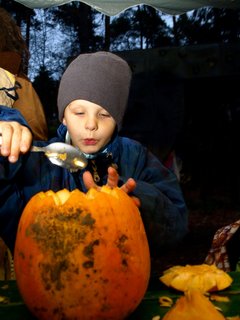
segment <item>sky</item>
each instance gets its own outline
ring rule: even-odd
[[[70,51],[71,41],[69,41],[70,36],[67,30],[62,31],[59,25],[55,24],[53,31],[48,24],[48,19],[50,18],[45,15],[45,11],[42,9],[35,9],[36,15],[39,21],[41,26],[43,26],[41,30],[37,32],[31,34],[30,46],[31,56],[30,61],[29,72],[28,77],[33,81],[35,77],[39,72],[39,66],[46,65],[49,70],[54,74],[54,77],[57,81],[63,70],[57,65],[58,56],[59,58],[64,47],[65,52]],[[103,15],[99,13],[99,15],[96,15],[96,21],[99,26],[96,30],[97,34],[104,36],[105,29]],[[164,19],[169,26],[172,26],[172,16],[167,14],[162,14],[160,18]],[[119,15],[111,17],[111,20],[118,17]],[[54,53],[54,60],[52,57],[52,53]],[[64,65],[63,61],[60,65]],[[45,48],[46,51],[42,50]]]

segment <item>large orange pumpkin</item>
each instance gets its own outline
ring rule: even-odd
[[[91,189],[85,194],[77,190],[70,192],[64,189],[56,193],[52,191],[37,193],[28,203],[21,217],[18,229],[14,255],[14,259],[16,278],[19,289],[24,301],[32,313],[39,319],[53,320],[57,319],[72,320],[90,320],[124,319],[133,312],[141,301],[146,291],[150,274],[150,257],[148,244],[140,213],[130,197],[118,188],[111,189],[105,186],[99,191]]]

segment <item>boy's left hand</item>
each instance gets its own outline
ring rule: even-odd
[[[108,173],[107,186],[109,186],[111,188],[117,187],[118,185],[119,176],[117,172],[113,167],[109,167],[108,169]],[[83,175],[83,180],[85,185],[87,189],[94,188],[98,189],[100,187],[96,185],[90,172],[86,171]],[[121,186],[121,189],[128,194],[132,192],[135,188],[136,187],[136,183],[134,179],[130,178],[126,181],[126,183]],[[140,201],[137,197],[131,196],[131,197],[136,205],[139,207],[140,207]]]

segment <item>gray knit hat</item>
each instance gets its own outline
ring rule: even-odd
[[[58,104],[59,120],[62,122],[64,111],[68,104],[74,100],[81,99],[86,100],[99,105],[108,111],[117,124],[120,130],[122,121],[127,104],[131,79],[131,71],[128,63],[118,56],[109,52],[98,52],[96,53],[82,54],[72,61],[64,73],[60,82],[58,94]]]

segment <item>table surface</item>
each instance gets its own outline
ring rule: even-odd
[[[170,290],[161,283],[157,276],[155,279],[151,279],[147,293],[139,306],[135,311],[128,319],[135,320],[150,320],[157,315],[162,316],[170,309],[165,307],[160,307],[158,300],[160,296],[167,296],[172,298],[174,302],[183,294],[174,290]],[[17,288],[16,281],[10,280],[12,281],[0,281],[0,319],[5,320],[5,319],[12,320],[32,320],[37,319],[32,316],[23,302]],[[224,316],[228,316],[228,317],[240,315],[240,272],[231,272],[229,273],[233,280],[231,287],[218,293],[219,294],[226,295],[230,298],[230,302],[214,302],[214,304],[222,309]],[[5,302],[1,302],[2,297],[6,297]]]

